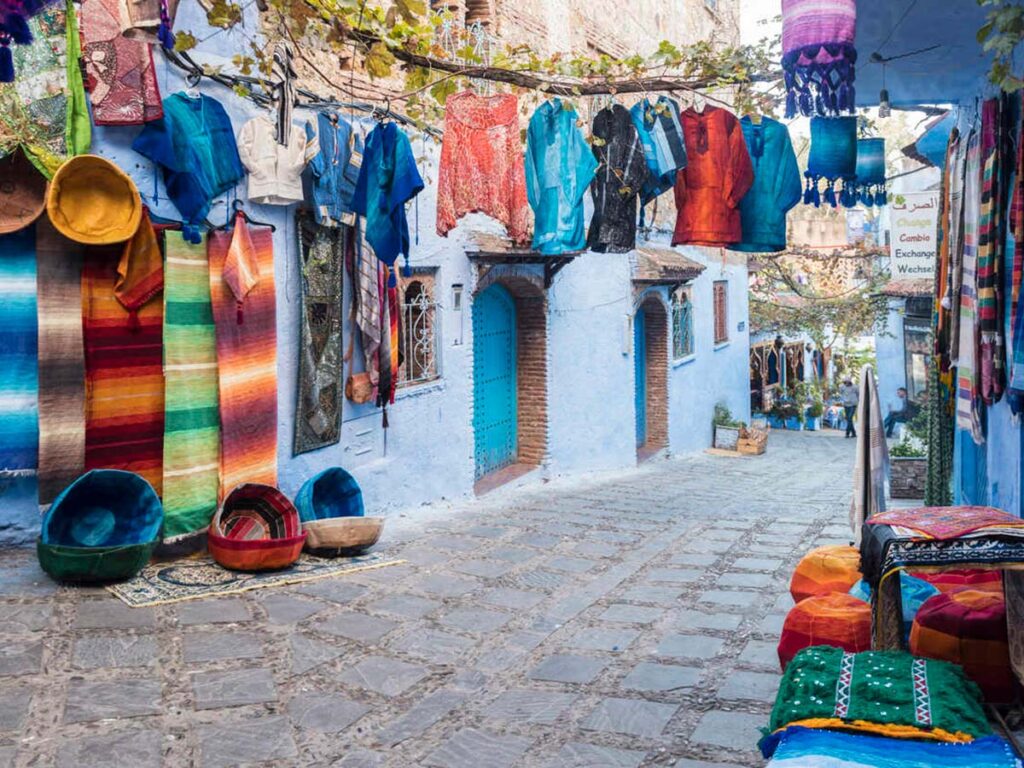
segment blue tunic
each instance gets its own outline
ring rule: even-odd
[[[306,154],[309,188],[308,194],[313,206],[315,221],[323,226],[353,225],[354,221],[352,199],[359,175],[363,148],[360,133],[335,113],[320,112],[314,121],[306,122]]]
[[[528,200],[536,216],[532,248],[548,256],[583,250],[587,247],[584,224],[583,197],[595,174],[598,163],[577,125],[578,115],[570,105],[556,99],[544,102],[535,112],[528,127],[525,165]]]

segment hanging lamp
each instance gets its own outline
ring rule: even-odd
[[[857,54],[854,45],[857,0],[782,0],[782,62],[786,92],[786,117],[805,116],[834,116],[854,111],[855,92],[854,85]]]
[[[850,208],[856,204],[856,178],[858,145],[857,138],[857,118],[852,116],[830,118],[816,117],[811,119],[811,141],[803,202],[818,207],[824,202],[834,208],[840,204]],[[823,193],[819,187],[822,180],[827,182]]]
[[[887,199],[885,165],[885,138],[879,138],[858,139],[857,146],[856,179],[855,186],[857,201],[868,207],[876,206],[880,207],[886,205]]]

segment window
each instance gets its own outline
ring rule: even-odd
[[[692,306],[689,288],[679,287],[672,294],[672,320],[673,356],[674,360],[680,360],[694,353],[693,336],[693,325]]]
[[[415,274],[407,279],[403,279],[401,287],[402,321],[400,330],[403,359],[399,372],[399,386],[413,386],[439,378],[438,361],[437,304],[434,298],[434,274]]]
[[[714,329],[714,344],[720,344],[728,342],[729,338],[728,319],[728,281],[714,281],[713,287]]]

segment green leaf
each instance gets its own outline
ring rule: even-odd
[[[384,43],[380,42],[376,42],[370,48],[366,55],[365,65],[368,73],[372,78],[383,78],[387,77],[391,74],[391,70],[396,61],[394,56]]]
[[[994,21],[990,20],[977,31],[976,36],[977,42],[980,44],[984,43],[991,33],[994,27]]]
[[[179,53],[189,51],[193,49],[197,46],[197,40],[193,34],[187,31],[180,31],[175,33],[175,39],[174,50]]]
[[[426,14],[426,4],[421,0],[395,0],[394,6],[404,19],[410,23],[416,23],[420,17]]]
[[[242,10],[241,6],[224,0],[213,0],[207,14],[207,21],[211,26],[226,29],[233,27],[242,20]]]
[[[433,85],[430,90],[430,94],[439,105],[444,105],[448,97],[457,91],[458,85],[455,78],[448,78]]]

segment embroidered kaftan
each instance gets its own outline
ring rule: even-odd
[[[650,174],[640,138],[628,111],[617,104],[600,111],[594,119],[592,145],[593,153],[600,165],[591,188],[594,210],[587,241],[589,248],[597,252],[624,253],[635,248],[637,209],[637,198],[642,188],[649,182]]]

